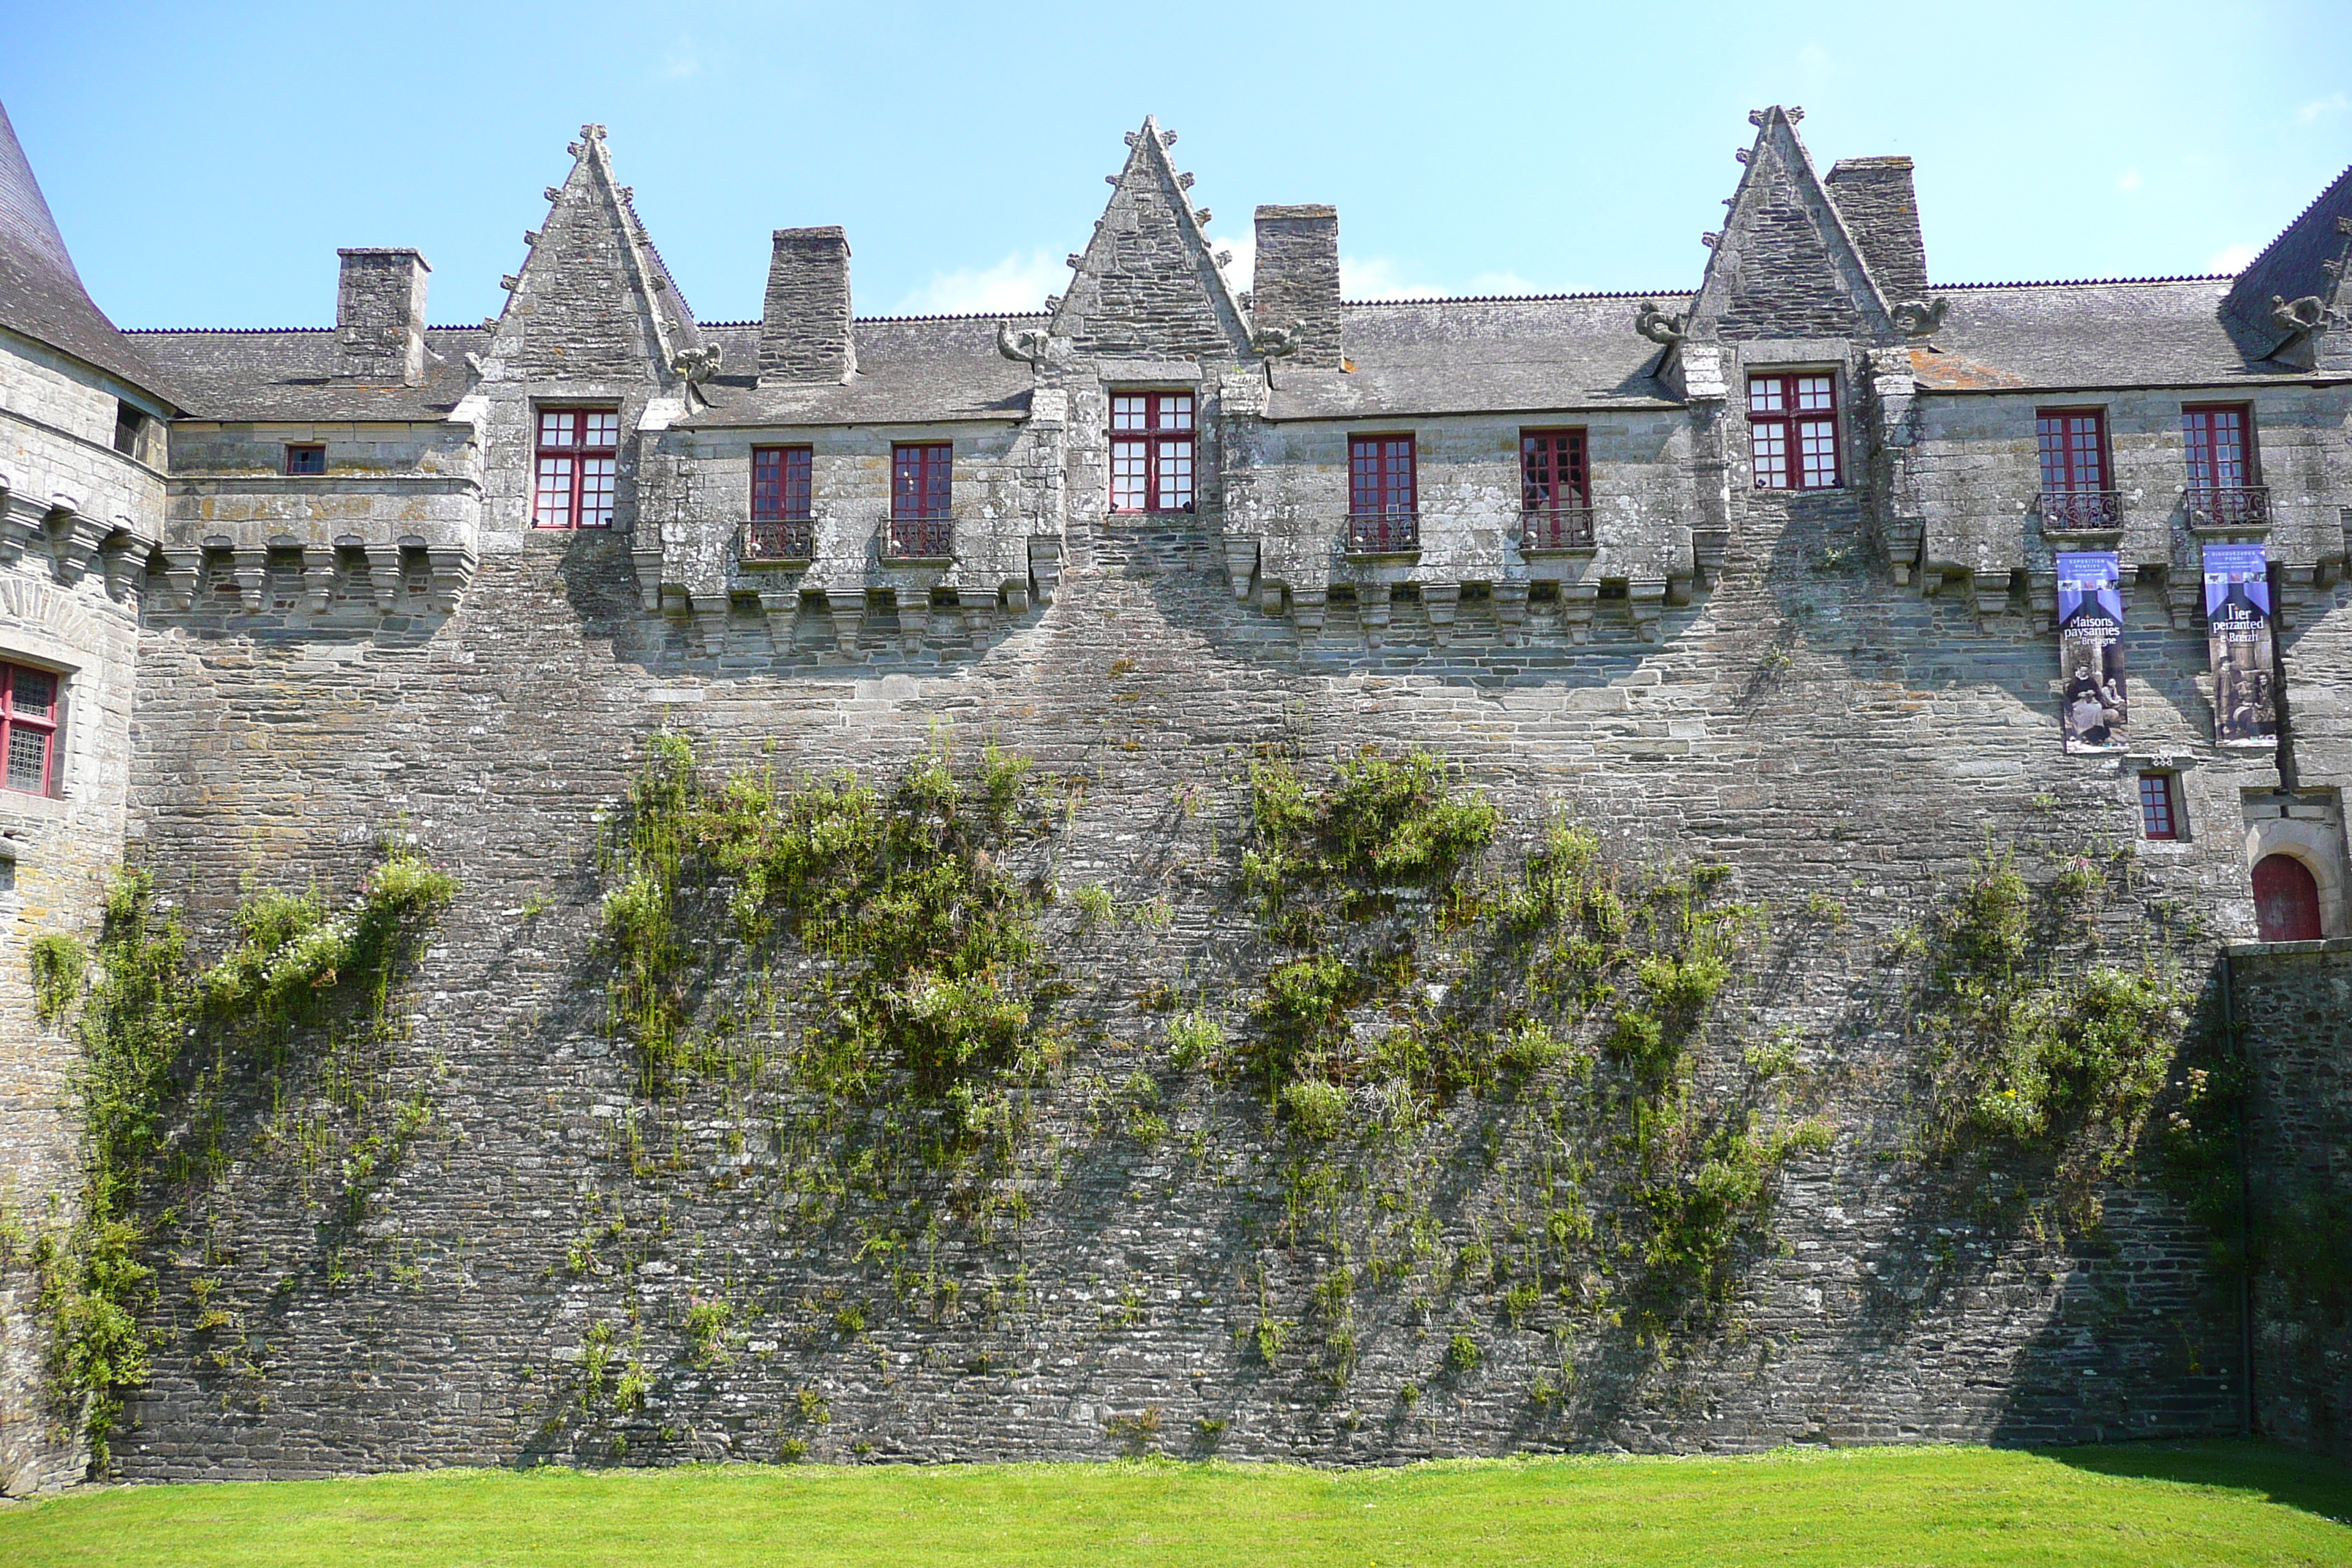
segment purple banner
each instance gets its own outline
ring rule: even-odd
[[[2115,552],[2061,552],[2054,556],[2063,679],[2062,731],[2065,751],[2072,752],[2121,750],[2127,736],[2127,703],[2119,560]]]
[[[2205,545],[2202,561],[2210,662],[2214,679],[2215,739],[2222,744],[2262,744],[2274,740],[2277,725],[2273,688],[2273,617],[2265,547],[2260,544]]]

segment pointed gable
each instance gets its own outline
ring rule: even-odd
[[[2352,270],[2352,169],[2347,169],[2238,276],[2221,306],[2223,323],[2251,360],[2284,354],[2308,369],[2316,362],[2312,339],[2322,338],[2329,359],[2346,354],[2347,314],[2352,312],[2352,289],[2346,287],[2346,273]]]
[[[1843,338],[1890,342],[1895,336],[1884,299],[1849,228],[1823,186],[1793,126],[1791,114],[1776,106],[1750,116],[1759,126],[1722,233],[1717,237],[1695,304],[1693,326],[1699,333],[1734,342],[1767,338]]]
[[[1052,333],[1070,340],[1078,354],[1097,357],[1139,356],[1233,360],[1244,353],[1250,340],[1237,300],[1208,249],[1202,214],[1194,209],[1185,191],[1191,181],[1175,171],[1166,150],[1175,138],[1148,116],[1140,132],[1129,137],[1130,153],[1108,206],[1054,315]]]
[[[646,378],[667,383],[678,353],[702,347],[695,320],[631,206],[631,192],[615,181],[602,126],[591,124],[571,146],[576,163],[562,188],[551,192],[551,208],[511,287],[488,356],[524,374]]]

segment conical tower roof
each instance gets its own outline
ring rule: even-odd
[[[161,397],[155,373],[89,297],[4,108],[0,105],[0,325],[48,345]]]

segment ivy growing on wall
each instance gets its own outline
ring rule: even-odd
[[[49,1341],[50,1389],[61,1421],[79,1428],[97,1470],[106,1466],[125,1390],[145,1381],[152,1331],[142,1322],[158,1278],[143,1256],[163,1195],[199,1189],[229,1158],[220,1140],[224,1102],[237,1087],[284,1068],[304,1032],[359,1018],[380,1026],[390,985],[424,931],[455,895],[457,883],[404,844],[391,846],[351,906],[331,911],[319,893],[259,892],[232,916],[230,947],[209,967],[197,963],[183,921],[159,907],[147,872],[126,870],[109,892],[93,951],[60,935],[36,941],[31,958],[37,998],[46,1023],[71,1022],[81,1049],[73,1082],[80,1126],[81,1189],[68,1225],[41,1232],[29,1246]],[[368,1182],[394,1160],[422,1118],[396,1118],[392,1146],[375,1135],[341,1206],[364,1205]],[[200,1304],[223,1325],[232,1316],[202,1289]]]

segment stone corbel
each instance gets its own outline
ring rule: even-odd
[[[1392,586],[1385,582],[1369,582],[1357,584],[1356,591],[1360,628],[1366,647],[1379,647],[1391,624]]]
[[[1007,614],[1016,618],[1026,614],[1029,607],[1029,588],[1026,577],[1020,579],[1009,579],[1000,584],[999,591],[1004,603]]]
[[[930,606],[930,592],[928,584],[898,584],[894,594],[903,650],[910,656],[919,651],[928,627]]]
[[[1667,592],[1667,582],[1662,578],[1636,578],[1629,581],[1627,597],[1629,612],[1636,637],[1643,642],[1654,642],[1658,639],[1660,623]]]
[[[69,587],[79,583],[95,563],[105,540],[115,531],[115,524],[75,511],[56,516],[51,545],[57,579]]]
[[[1224,563],[1236,602],[1246,602],[1250,596],[1252,582],[1256,574],[1260,559],[1261,541],[1255,537],[1227,537],[1223,542]]]
[[[140,590],[144,577],[149,544],[128,531],[118,531],[110,537],[100,553],[106,589],[110,600],[127,604]]]
[[[1290,595],[1293,616],[1299,638],[1303,642],[1313,640],[1319,637],[1327,613],[1327,591],[1320,588],[1309,589],[1294,589]]]
[[[975,651],[984,648],[992,629],[997,603],[996,592],[989,587],[961,586],[956,592],[967,639]]]
[[[1666,574],[1664,589],[1664,602],[1668,606],[1680,607],[1688,605],[1692,599],[1693,573],[1671,571]]]
[[[856,658],[859,635],[866,606],[866,596],[863,586],[826,589],[825,597],[835,639],[843,658]]]
[[[184,613],[191,608],[204,574],[204,557],[201,551],[167,551],[161,552],[163,565],[161,595],[162,607]]]
[[[793,645],[800,595],[796,590],[772,589],[761,590],[759,595],[760,606],[768,626],[772,647],[778,657],[787,655]]]
[[[1528,583],[1523,579],[1507,579],[1493,585],[1493,604],[1503,643],[1508,647],[1517,647],[1525,642],[1528,612]]]
[[[236,587],[240,609],[249,612],[264,609],[268,552],[263,549],[236,549],[233,547],[222,550],[227,575]]]
[[[1269,616],[1276,616],[1284,613],[1284,585],[1278,581],[1260,578],[1257,595],[1260,611]]]
[[[402,549],[395,543],[368,543],[361,547],[367,569],[371,594],[378,612],[386,616],[392,615],[405,586],[406,573]]]
[[[338,551],[333,545],[304,544],[300,550],[304,592],[304,608],[312,615],[326,614],[331,603],[338,573]]]
[[[1727,552],[1730,531],[1727,527],[1693,527],[1692,539],[1697,586],[1712,589],[1721,581],[1724,562]]]
[[[1914,517],[1889,517],[1883,524],[1883,533],[1893,581],[1897,585],[1906,585],[1919,566],[1924,546],[1925,519]]]
[[[1589,579],[1560,583],[1560,611],[1563,632],[1572,645],[1581,645],[1590,642],[1598,599],[1598,583]]]
[[[50,507],[12,489],[5,495],[5,507],[0,507],[0,564],[12,563],[20,558],[29,542],[43,538]]]
[[[1058,536],[1034,535],[1027,542],[1030,584],[1036,602],[1041,607],[1053,605],[1061,574],[1063,542]]]
[[[730,603],[729,595],[723,592],[717,594],[690,594],[688,600],[692,626],[706,655],[713,658],[723,658],[727,653]]]
[[[1975,611],[1980,626],[1989,628],[1993,619],[2007,613],[2011,596],[2010,573],[1995,570],[1972,573],[1971,582]]]
[[[2057,606],[2056,577],[2053,572],[2038,572],[2029,568],[2027,574],[2027,613],[2032,630],[2038,637],[2054,629]]]
[[[1448,645],[1457,616],[1462,586],[1459,583],[1428,583],[1422,585],[1422,598],[1433,645],[1443,647]]]
[[[640,592],[642,609],[648,613],[657,613],[662,609],[664,557],[656,538],[649,547],[633,547],[630,552]],[[653,531],[646,528],[635,538],[641,541]]]
[[[457,546],[433,545],[425,548],[430,574],[429,588],[431,606],[437,614],[455,614],[461,596],[475,572],[478,560],[472,551]]]

